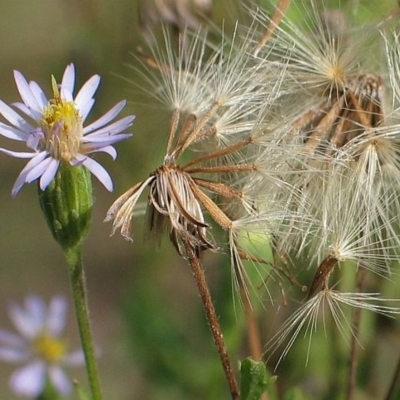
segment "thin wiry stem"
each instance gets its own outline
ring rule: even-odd
[[[194,168],[186,170],[184,171],[190,174],[201,173],[225,173],[240,172],[244,172],[255,171],[257,168],[256,164],[241,164],[237,165],[218,166],[214,167],[204,167]]]
[[[353,329],[353,333],[351,341],[351,349],[349,363],[349,371],[347,389],[346,400],[353,400],[356,386],[356,381],[358,364],[359,348],[360,350],[359,335],[362,309],[358,307],[353,310],[353,319],[352,323]],[[366,275],[366,269],[360,266],[357,275],[357,292],[362,293],[364,292]]]
[[[222,149],[219,149],[213,152],[209,153],[197,158],[186,164],[180,167],[185,170],[194,165],[196,165],[202,162],[212,160],[210,159],[219,158],[228,155],[241,149],[248,145],[252,142],[252,138],[250,137],[247,139],[239,142]]]
[[[254,52],[254,56],[258,56],[257,55],[261,49],[267,42],[272,35],[276,28],[279,24],[285,13],[290,3],[290,0],[280,0],[280,1],[268,27],[265,33],[257,45],[257,46]]]
[[[223,338],[223,336],[213,303],[206,279],[201,264],[192,247],[188,241],[184,240],[185,250],[194,275],[203,304],[206,315],[220,359],[231,394],[233,400],[239,400],[240,393],[238,385],[236,381]]]
[[[399,385],[400,379],[400,355],[399,357],[395,371],[387,393],[385,397],[384,396],[384,400],[395,400],[399,396],[395,397],[396,393],[396,389]]]

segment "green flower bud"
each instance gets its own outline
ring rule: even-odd
[[[91,176],[90,172],[83,166],[72,166],[67,163],[61,163],[60,167],[55,177],[45,190],[39,189],[39,199],[41,207],[53,236],[65,252],[73,249],[80,245],[89,232],[93,202]]]

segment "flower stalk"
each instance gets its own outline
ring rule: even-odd
[[[239,389],[229,358],[220,325],[216,313],[211,296],[201,264],[192,247],[187,241],[184,241],[187,255],[202,300],[207,320],[209,324],[220,359],[231,394],[233,400],[239,400],[240,392],[239,394]]]
[[[75,310],[80,336],[82,346],[85,358],[86,368],[92,397],[92,400],[101,400],[102,396],[93,339],[90,323],[87,293],[86,282],[82,259],[81,247],[78,246],[64,253],[67,261],[73,298]]]

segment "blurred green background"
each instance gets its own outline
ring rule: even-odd
[[[132,54],[141,41],[138,23],[137,1],[132,0],[0,0],[0,98],[8,103],[19,100],[12,73],[14,69],[20,70],[28,80],[35,80],[49,93],[51,73],[60,79],[66,65],[73,61],[77,70],[77,89],[94,73],[100,74],[102,78],[92,119],[102,114],[124,97],[130,101],[125,114],[136,114],[137,118],[132,128],[133,138],[117,145],[118,159],[114,163],[105,155],[96,156],[113,176],[115,187],[114,193],[109,193],[94,179],[95,208],[91,233],[85,247],[85,261],[94,334],[98,346],[101,350],[100,367],[105,399],[120,400],[142,399],[183,400],[215,400],[229,398],[228,392],[207,325],[190,269],[166,240],[156,252],[142,234],[143,217],[133,221],[134,244],[124,241],[119,234],[109,238],[111,225],[102,222],[109,207],[118,195],[145,177],[161,163],[165,140],[165,117],[156,106],[139,106],[142,98],[126,80],[135,80],[134,72],[127,66],[136,62]],[[35,184],[25,186],[14,200],[10,197],[11,188],[25,162],[0,154],[0,247],[0,324],[2,328],[12,329],[7,314],[7,304],[11,301],[22,302],[26,294],[39,294],[47,300],[59,292],[69,297],[69,282],[62,253],[50,235],[38,205]],[[224,255],[207,254],[205,258],[206,271],[211,283],[216,305],[232,356],[233,363],[249,354],[245,339],[242,310],[234,311],[228,260]],[[229,24],[240,14],[238,1],[215,0],[212,15],[218,26],[224,18]],[[15,366],[0,363],[0,398],[4,400],[16,398],[9,391],[7,381]],[[396,2],[375,0],[362,3],[369,6],[368,12],[382,15]],[[314,388],[322,384],[315,378],[312,365],[306,372],[307,377],[295,376],[290,384],[301,382]],[[68,333],[73,348],[79,345],[73,313],[69,310]],[[76,377],[86,386],[84,368],[69,371],[71,377]],[[8,140],[0,138],[0,147],[26,150]],[[384,342],[382,352],[388,352],[387,365],[391,365],[396,354],[391,354]],[[329,368],[329,360],[319,360],[318,368]],[[267,319],[263,318],[265,335],[270,333]],[[299,362],[304,365],[304,357]]]

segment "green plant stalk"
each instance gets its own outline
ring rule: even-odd
[[[65,254],[68,266],[76,316],[79,329],[80,337],[85,359],[85,363],[90,387],[92,400],[102,400],[102,396],[98,371],[90,323],[87,296],[86,282],[82,259],[81,247],[78,246],[65,252]]]

